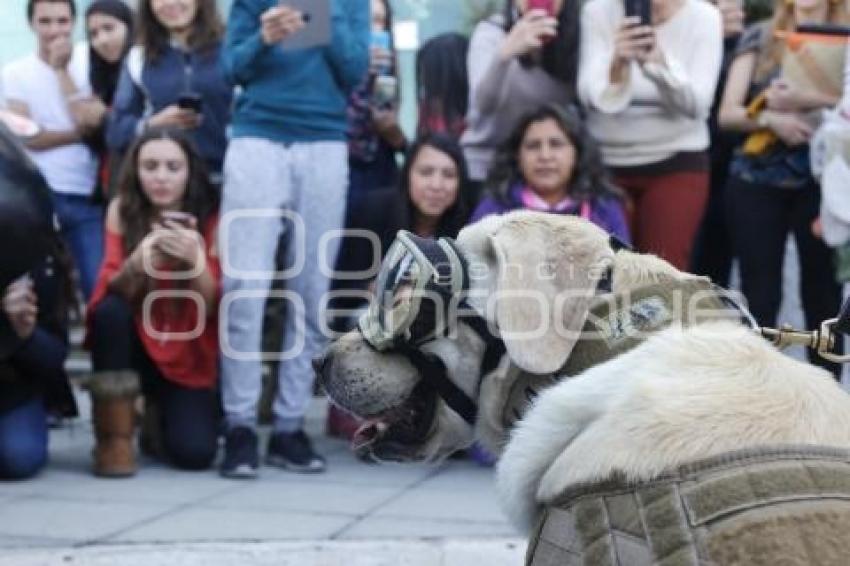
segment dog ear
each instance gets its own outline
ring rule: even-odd
[[[564,365],[583,328],[598,281],[614,257],[606,233],[591,223],[571,217],[538,214],[509,217],[489,238],[497,264],[495,319],[511,359],[524,370],[538,374],[552,373]]]

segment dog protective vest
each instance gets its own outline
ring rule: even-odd
[[[600,484],[571,487],[545,509],[530,540],[526,558],[526,566],[844,566],[850,562],[850,452],[820,447],[786,447],[732,452],[682,466],[648,482],[632,486],[616,479]]]

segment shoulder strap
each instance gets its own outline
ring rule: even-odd
[[[145,63],[145,54],[144,47],[140,45],[134,45],[127,54],[125,62],[129,75],[135,86],[142,94],[144,101],[144,106],[143,117],[146,118],[153,114],[153,109],[150,98],[144,85],[142,80],[142,76]]]
[[[142,88],[142,72],[144,65],[144,46],[136,45],[131,48],[126,57],[126,63],[129,75],[138,88]]]

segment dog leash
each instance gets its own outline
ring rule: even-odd
[[[838,315],[834,318],[823,321],[819,329],[810,331],[794,329],[791,325],[786,324],[777,329],[768,327],[760,327],[759,330],[763,337],[779,349],[784,349],[793,345],[801,345],[813,350],[822,358],[835,363],[850,363],[850,354],[838,354],[834,352],[835,345],[846,336],[850,335],[850,298],[842,306]]]

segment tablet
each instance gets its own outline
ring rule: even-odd
[[[281,0],[280,4],[300,11],[304,17],[305,24],[302,29],[283,40],[280,44],[283,49],[288,51],[293,50],[304,49],[329,45],[331,40],[331,15],[330,0]]]
[[[796,28],[797,33],[806,34],[828,35],[846,37],[850,36],[850,27],[837,24],[799,24]]]

